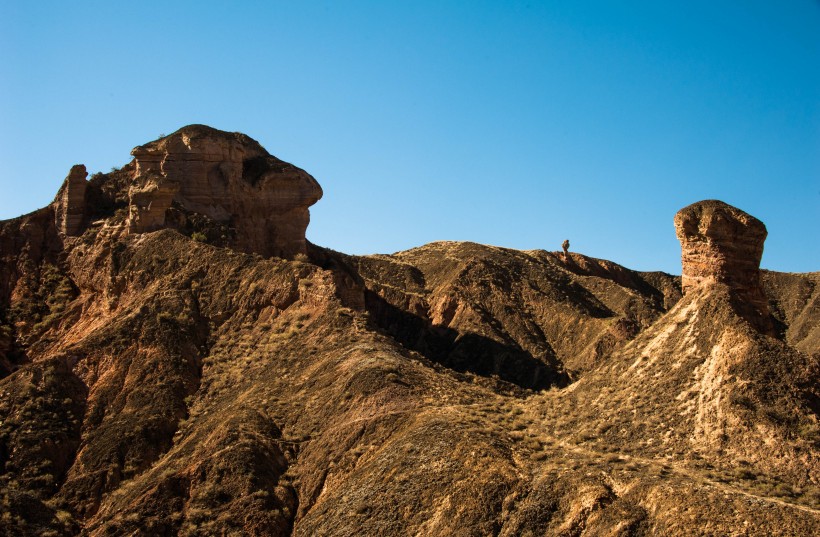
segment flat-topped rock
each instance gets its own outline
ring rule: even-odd
[[[135,177],[129,192],[129,231],[135,234],[167,227],[166,212],[175,201],[185,210],[204,215],[218,222],[228,224],[236,230],[235,248],[246,252],[287,257],[306,251],[305,231],[309,222],[309,207],[321,198],[323,192],[315,179],[303,170],[272,156],[257,142],[244,134],[224,132],[202,125],[190,125],[170,135],[133,149]]]
[[[758,219],[737,208],[717,200],[705,200],[690,205],[678,211],[674,220],[676,231],[682,250],[682,290],[686,293],[703,284],[720,283],[727,285],[739,299],[753,306],[761,313],[767,313],[768,309],[761,285],[759,268],[767,232],[765,225]]]

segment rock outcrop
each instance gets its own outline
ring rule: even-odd
[[[739,209],[718,200],[705,200],[685,207],[676,214],[674,220],[677,236],[682,246],[682,289],[684,294],[703,284],[720,283],[728,286],[740,303],[752,307],[762,317],[768,318],[768,306],[761,284],[759,267],[767,232],[765,225],[759,220]]]
[[[289,257],[306,251],[305,231],[309,222],[309,207],[321,198],[323,192],[315,179],[304,171],[272,156],[257,142],[244,134],[223,132],[203,125],[190,125],[172,134],[134,149],[134,182],[129,191],[129,231],[133,233],[147,232],[170,226],[165,212],[176,202],[185,211],[198,213],[218,222],[227,224],[236,231],[233,247],[245,252],[271,256]]]
[[[681,298],[680,277],[636,271],[576,252],[519,251],[471,243],[439,242],[388,255],[350,256],[307,243],[307,256],[292,260],[237,253],[232,247],[255,252],[296,251],[303,242],[308,205],[322,193],[310,176],[273,158],[246,136],[194,126],[137,149],[131,164],[90,178],[81,197],[85,170],[77,167],[52,205],[0,225],[0,536],[196,535],[310,536],[315,535],[820,535],[820,356],[817,352],[820,275],[763,273],[764,292],[785,337],[772,338],[755,331],[740,312],[759,287],[756,277],[765,229],[748,215],[718,202],[701,202],[678,214],[687,294]]]
[[[82,233],[86,207],[85,197],[87,185],[86,178],[88,174],[83,164],[73,165],[70,171],[52,204],[55,216],[55,224],[59,233],[65,236],[76,236]]]
[[[141,185],[131,187],[128,194],[129,204],[129,231],[135,233],[154,231],[165,227],[166,221],[166,211],[170,208],[175,197],[180,190],[180,181],[157,174],[150,170]]]

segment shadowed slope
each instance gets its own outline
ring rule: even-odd
[[[611,263],[574,254],[568,263],[556,254],[543,251],[524,252],[470,243],[433,243],[422,247],[388,256],[349,258],[367,285],[370,308],[376,323],[408,346],[444,363],[456,363],[455,368],[468,369],[459,355],[481,356],[481,350],[471,347],[471,340],[479,337],[492,356],[504,356],[501,345],[542,369],[528,370],[499,364],[483,370],[525,387],[542,387],[566,384],[572,371],[580,372],[592,366],[618,344],[629,339],[663,313],[667,303],[673,303],[679,295],[676,278],[658,273],[646,276]],[[390,315],[395,310],[411,316],[408,321],[396,314]],[[437,344],[441,338],[449,338],[449,344]],[[554,372],[535,374],[545,367]],[[500,348],[492,351],[493,343]]]
[[[241,226],[193,210],[188,193],[165,209],[163,230],[130,230],[133,180],[150,178],[148,160],[163,169],[163,146],[214,135],[212,128],[191,127],[144,147],[137,162],[78,187],[79,168],[54,206],[0,225],[0,534],[21,535],[489,535],[812,535],[820,532],[817,320],[815,275],[764,274],[763,286],[777,331],[759,330],[735,289],[723,282],[699,282],[681,298],[679,278],[660,273],[638,273],[604,260],[539,251],[524,252],[469,243],[435,243],[392,255],[350,256],[312,246],[292,261],[243,252]],[[215,160],[175,147],[166,175],[210,177]],[[268,162],[244,159],[240,178],[253,189],[264,183]],[[88,206],[78,211],[79,192]]]

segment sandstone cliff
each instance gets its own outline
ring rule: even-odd
[[[682,287],[685,294],[699,286],[717,283],[726,285],[736,300],[738,306],[746,310],[746,315],[764,330],[771,331],[768,306],[761,284],[759,267],[767,232],[765,225],[757,219],[741,210],[717,200],[705,200],[685,207],[676,214],[674,220],[676,232],[682,248]]]
[[[817,275],[758,273],[761,228],[737,209],[711,201],[679,214],[685,279],[661,273],[643,273],[576,253],[521,251],[469,243],[439,242],[391,255],[349,256],[304,242],[304,220],[294,219],[302,233],[292,241],[282,224],[253,228],[264,206],[275,208],[274,220],[304,210],[321,194],[308,175],[274,159],[247,137],[194,126],[136,149],[134,161],[114,172],[92,175],[80,197],[82,169],[75,169],[50,207],[0,225],[0,534],[19,535],[719,535],[811,535],[820,533],[820,353],[818,348]],[[760,331],[757,321],[765,305],[774,329]],[[294,260],[260,255],[304,252]]]
[[[85,197],[87,184],[86,180],[87,172],[84,165],[75,165],[71,169],[56,197],[52,205],[55,215],[55,224],[60,233],[65,236],[75,236],[81,234],[86,214],[86,201]]]
[[[306,251],[305,231],[309,222],[308,208],[322,197],[322,191],[318,183],[306,172],[272,156],[255,141],[241,133],[228,133],[200,125],[192,125],[151,143],[136,147],[132,152],[134,159],[134,179],[129,191],[129,231],[137,233],[171,227],[166,214],[174,201],[184,210],[203,215],[217,222],[228,223],[235,231],[234,247],[244,252],[288,257]]]

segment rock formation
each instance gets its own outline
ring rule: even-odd
[[[759,220],[739,209],[718,200],[705,200],[688,206],[680,210],[674,218],[677,237],[682,245],[682,287],[684,294],[705,283],[719,283],[727,285],[740,301],[753,307],[763,316],[768,316],[768,306],[761,284],[759,267],[767,232],[765,225]]]
[[[637,271],[575,252],[520,251],[472,243],[440,242],[389,255],[351,256],[304,242],[307,207],[322,194],[310,175],[273,158],[247,136],[194,126],[136,149],[132,163],[84,182],[84,168],[73,170],[53,205],[0,225],[0,535],[30,536],[177,535],[309,536],[316,535],[820,535],[820,352],[820,274],[764,273],[764,292],[786,337],[774,338],[757,333],[739,313],[744,299],[758,300],[757,270],[765,229],[757,220],[720,202],[702,202],[682,210],[676,221],[684,249],[685,296],[681,297],[679,276]],[[255,253],[307,253],[292,261],[235,252],[234,247]]]
[[[204,215],[217,222],[229,224],[237,232],[233,247],[246,252],[287,257],[306,252],[305,231],[309,221],[308,207],[321,198],[323,192],[315,179],[302,170],[270,155],[258,142],[240,133],[229,133],[200,125],[186,126],[170,135],[134,149],[134,184],[129,191],[129,232],[136,233],[151,231],[170,226],[165,213],[175,201],[184,210]]]
[[[138,186],[132,186],[129,190],[129,231],[136,233],[154,231],[165,227],[166,221],[165,216],[180,188],[180,181],[157,174],[151,170],[146,175],[144,182]]]
[[[85,196],[87,185],[86,177],[88,176],[85,165],[79,164],[73,166],[54,200],[53,205],[55,216],[55,224],[59,232],[65,236],[76,236],[82,233],[85,211]]]

